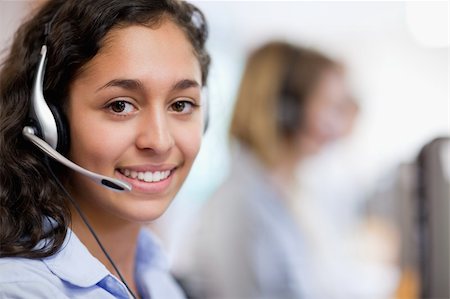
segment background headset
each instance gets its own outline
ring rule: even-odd
[[[286,136],[292,136],[299,131],[303,116],[302,110],[303,106],[302,101],[302,96],[299,91],[296,75],[296,70],[301,53],[291,46],[289,46],[283,69],[283,74],[281,86],[279,92],[277,123],[282,134]]]

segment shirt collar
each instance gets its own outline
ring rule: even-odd
[[[102,263],[93,256],[84,245],[72,231],[73,230],[68,229],[64,242],[61,248],[57,253],[41,260],[48,266],[49,270],[60,278],[74,285],[85,287],[93,286],[110,274],[110,273]]]
[[[41,260],[46,264],[50,271],[61,279],[73,285],[81,287],[90,287],[96,285],[101,285],[107,276],[114,277],[101,262],[93,256],[79,239],[73,231],[68,228],[64,242],[60,250],[55,254]],[[146,281],[149,271],[155,271],[161,273],[167,273],[169,266],[166,256],[162,252],[160,243],[152,234],[148,229],[141,229],[138,238],[136,257],[136,266],[135,270],[138,288],[148,294],[147,286],[148,281]],[[114,278],[123,288],[121,288],[122,293],[126,294],[125,288],[119,280]]]

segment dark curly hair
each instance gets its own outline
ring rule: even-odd
[[[205,47],[207,36],[207,26],[204,16],[200,10],[191,4],[175,0],[49,0],[26,22],[17,30],[11,49],[2,66],[0,75],[0,257],[12,256],[34,258],[46,257],[56,252],[62,245],[71,219],[68,201],[51,177],[42,154],[23,138],[21,132],[27,121],[32,85],[41,47],[45,40],[48,50],[44,94],[47,100],[58,106],[62,107],[68,96],[69,85],[83,66],[94,57],[102,46],[105,36],[111,29],[136,24],[153,27],[158,25],[165,19],[171,20],[183,30],[191,43],[202,69],[202,84],[206,85],[210,59]],[[52,218],[53,229],[45,229],[45,222]],[[45,246],[40,246],[39,241],[46,239]]]

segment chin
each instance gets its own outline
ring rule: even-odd
[[[167,208],[163,209],[148,208],[147,210],[143,211],[132,211],[132,212],[120,215],[123,219],[133,223],[141,223],[143,224],[157,220],[157,219],[163,215]]]
[[[110,212],[116,216],[116,217],[121,218],[129,222],[138,223],[144,223],[151,222],[157,219],[163,215],[169,206],[171,202],[172,197],[167,197],[165,198],[152,199],[140,200],[133,200],[129,201],[126,205],[122,205],[110,207]]]
[[[304,148],[302,151],[302,154],[307,157],[310,157],[315,155],[319,153],[322,147],[320,145],[316,144],[309,144],[309,146]]]
[[[134,215],[136,216],[134,220],[137,222],[142,223],[151,222],[156,220],[164,214],[167,210],[170,204],[170,202],[166,204],[164,203],[160,203],[153,205],[149,206],[143,210],[139,211]]]

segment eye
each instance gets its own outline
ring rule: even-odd
[[[170,109],[175,112],[177,113],[188,114],[192,113],[195,108],[199,106],[189,101],[184,100],[180,100],[175,102],[170,105]]]
[[[136,109],[134,105],[126,101],[122,100],[118,100],[108,104],[107,107],[112,113],[120,115],[127,115],[134,112]]]

